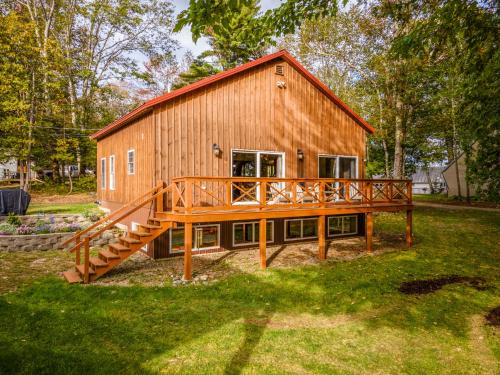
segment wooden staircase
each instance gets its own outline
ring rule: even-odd
[[[105,274],[166,231],[176,225],[171,220],[163,217],[163,196],[171,190],[172,186],[165,187],[162,183],[149,192],[125,206],[100,220],[84,230],[77,233],[62,245],[67,245],[74,241],[76,245],[69,250],[75,253],[75,267],[63,273],[64,278],[70,283],[86,283],[94,281]],[[97,257],[90,256],[90,240],[99,237],[102,233],[149,203],[155,206],[154,213],[145,224],[139,224],[135,231],[129,231],[123,236],[119,238],[117,243],[109,244],[107,249],[100,250]],[[82,246],[84,250],[84,259],[81,263],[81,250]]]

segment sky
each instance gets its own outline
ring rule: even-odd
[[[191,32],[189,28],[190,27],[186,27],[178,33],[174,33],[173,38],[179,42],[180,47],[176,54],[179,59],[189,50],[196,56],[209,48],[206,38],[201,38],[195,43],[193,42]],[[189,4],[189,0],[172,0],[175,8],[175,16],[183,10],[187,9]],[[261,10],[265,11],[269,9],[277,7],[281,2],[280,0],[261,0]]]

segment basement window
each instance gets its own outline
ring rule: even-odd
[[[220,247],[220,224],[208,224],[206,225],[193,225],[193,245],[192,250],[198,250],[215,249]],[[174,253],[184,252],[184,228],[183,224],[179,224],[179,226],[170,230],[170,252]]]
[[[285,241],[317,238],[318,220],[317,218],[308,218],[306,219],[295,219],[285,220]]]
[[[233,223],[233,246],[241,246],[259,244],[259,230],[260,228],[258,220],[254,222],[245,222]],[[268,244],[274,242],[274,221],[267,221],[266,226],[266,238]]]
[[[348,216],[342,216],[328,217],[328,236],[330,237],[334,236],[349,235],[358,234],[358,219],[357,215],[350,215]]]

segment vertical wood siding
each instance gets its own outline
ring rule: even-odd
[[[116,157],[116,192],[100,191],[100,173],[98,169],[98,192],[101,200],[125,203],[152,187],[155,179],[169,182],[173,177],[190,176],[230,176],[231,170],[231,149],[246,149],[285,152],[285,177],[298,177],[297,149],[302,149],[304,153],[304,177],[313,178],[318,177],[318,154],[359,156],[359,177],[364,176],[363,161],[365,154],[365,131],[294,68],[284,61],[273,61],[159,105],[149,114],[98,142],[98,159],[114,153]],[[126,176],[126,153],[129,148],[136,148],[136,176]],[[212,144],[218,144],[223,152],[218,158],[213,155]],[[275,75],[275,68],[278,64],[284,66],[284,75]],[[287,88],[281,89],[276,86],[276,81],[285,81]]]

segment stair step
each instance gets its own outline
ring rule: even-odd
[[[84,275],[84,264],[79,264],[81,265],[76,265],[76,268],[80,274],[80,275]],[[95,274],[95,272],[90,266],[89,269],[89,275]]]
[[[134,235],[141,237],[146,237],[151,236],[153,235],[149,232],[139,231],[132,231],[128,233]]]
[[[121,240],[128,243],[129,244],[138,244],[143,243],[139,240],[134,238],[128,237],[121,237],[120,240]]]
[[[152,221],[163,222],[170,222],[171,220],[171,219],[156,217],[154,217],[149,219]]]
[[[145,224],[140,224],[140,226],[145,228],[152,229],[161,229],[163,228],[159,225]]]
[[[74,270],[69,270],[62,273],[67,282],[71,284],[76,283],[80,283],[83,281],[78,272]]]
[[[109,250],[105,249],[99,251],[99,255],[109,262],[111,260],[116,259],[120,259],[120,256],[116,254]],[[121,246],[123,246],[122,244]]]
[[[96,267],[104,267],[108,266],[108,263],[105,261],[99,258],[95,257],[91,257],[89,261],[90,263]]]
[[[108,245],[108,246],[110,249],[114,249],[115,251],[120,252],[131,251],[131,249],[129,247],[119,243],[113,243]],[[124,240],[127,238],[121,238]]]

